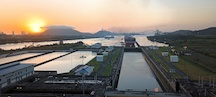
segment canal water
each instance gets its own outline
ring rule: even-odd
[[[33,64],[35,64],[36,65],[41,63],[55,58],[66,54],[70,52],[55,52],[47,54],[37,57],[22,61],[19,63]]]
[[[60,58],[49,62],[36,67],[35,68],[36,71],[48,71],[52,70],[53,71],[57,71],[58,74],[62,73],[66,73],[70,71],[72,69],[78,65],[85,64],[89,62],[91,60],[96,56],[96,53],[94,53],[90,51],[79,51],[75,52]],[[81,56],[85,56],[85,58],[81,58]]]
[[[148,65],[143,56],[141,52],[125,52],[123,57],[123,61],[120,74],[118,85],[117,89],[121,91],[121,90],[125,91],[129,90],[138,91],[146,91],[146,88],[149,91],[154,91],[157,87],[158,91],[162,91],[162,90],[158,82],[157,81],[155,76]]]
[[[43,53],[24,53],[26,54],[22,54],[14,56],[8,57],[0,58],[0,64],[2,64],[10,62],[19,60],[24,59],[30,57],[31,57],[42,54]]]
[[[139,44],[139,45],[144,46],[167,46],[167,45],[163,43],[153,42],[149,40],[148,39],[145,35],[135,35],[134,38],[135,36],[136,40]]]

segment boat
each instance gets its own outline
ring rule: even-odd
[[[114,36],[112,35],[108,35],[103,38],[107,39],[114,38]]]
[[[124,38],[125,43],[125,47],[135,47],[136,40],[133,36],[129,35],[125,35]]]

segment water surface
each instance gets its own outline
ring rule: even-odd
[[[159,91],[163,91],[162,90],[153,73],[143,57],[142,53],[140,52],[125,52],[123,57],[123,61],[121,70],[119,80],[117,89],[120,90],[124,90],[124,91],[129,89],[135,91],[145,91],[147,89],[149,91],[154,91],[155,88],[158,88]]]
[[[86,64],[87,63],[91,60],[97,55],[95,54],[90,51],[78,51],[73,53],[60,58],[47,63],[43,64],[39,66],[35,67],[35,70],[46,71],[48,70],[57,71],[58,74],[63,73],[69,72],[72,69],[78,65],[82,64]],[[81,58],[81,56],[85,56],[87,58]]]
[[[23,63],[35,64],[35,65],[49,60],[53,59],[62,55],[64,55],[70,52],[55,52],[47,54],[37,57],[26,60],[20,62]]]
[[[0,58],[0,64],[2,64],[10,62],[19,60],[23,59],[34,56],[41,54],[43,53],[24,53],[26,54],[22,54],[14,56],[8,57]]]

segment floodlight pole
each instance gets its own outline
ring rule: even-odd
[[[85,97],[84,94],[85,94],[84,87],[84,72],[82,75],[82,79],[83,91],[83,97]]]

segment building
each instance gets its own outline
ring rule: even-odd
[[[84,75],[82,74],[86,75],[90,75],[93,71],[94,67],[93,66],[89,66],[86,65],[82,66],[75,71],[75,75]]]
[[[171,55],[170,58],[170,62],[178,62],[179,60],[177,55]]]
[[[32,64],[22,64],[18,62],[17,62],[15,63],[14,63],[3,65],[0,66],[0,87],[2,88],[12,83],[16,82],[25,78],[33,74],[34,74],[34,65]]]
[[[99,62],[103,62],[104,57],[103,59],[104,56],[102,55],[97,55],[96,57],[96,61]]]
[[[104,56],[108,56],[108,52],[106,51],[104,51],[103,54]]]
[[[115,48],[113,46],[109,46],[104,50],[110,52],[111,51]]]
[[[21,31],[21,35],[24,36],[25,34],[25,32],[23,31]]]
[[[64,44],[62,39],[61,41],[60,39],[59,44],[59,45],[63,45]]]
[[[163,57],[168,56],[168,52],[161,52],[162,56],[165,56]]]
[[[162,35],[163,33],[157,29],[155,35],[156,36]]]

